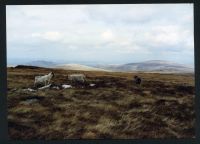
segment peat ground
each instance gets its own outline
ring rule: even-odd
[[[7,97],[8,111],[8,122],[9,138],[18,140],[33,139],[57,140],[64,139],[130,139],[153,138],[195,138],[195,131],[194,127],[195,123],[194,100],[194,74],[169,74],[147,73],[131,73],[109,72],[102,72],[70,71],[54,69],[19,67],[17,68],[8,68],[8,93]],[[55,77],[51,80],[54,85],[69,84],[74,87],[65,89],[50,89],[31,91],[26,91],[23,89],[33,88],[34,80],[35,76],[49,73],[51,71],[55,72]],[[67,75],[74,73],[85,73],[87,81],[86,84],[74,84],[67,80]],[[135,74],[143,78],[142,86],[137,86],[133,84],[132,79]],[[92,88],[89,84],[95,84]]]

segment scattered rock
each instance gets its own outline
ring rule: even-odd
[[[95,86],[95,84],[90,84],[91,87]]]
[[[28,105],[33,103],[38,102],[38,99],[27,99],[26,101],[22,101],[20,104]]]
[[[45,89],[50,88],[51,84],[44,86],[37,89],[41,90]]]
[[[25,91],[35,92],[36,90],[29,88],[25,89],[22,90]]]
[[[51,87],[54,89],[60,90],[59,86],[53,86],[55,87]]]
[[[67,89],[68,88],[72,88],[72,86],[70,85],[64,85],[66,84],[62,85],[62,88]]]

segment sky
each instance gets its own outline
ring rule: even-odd
[[[194,65],[194,49],[193,14],[193,4],[125,4],[121,5],[113,4],[111,5],[50,5],[16,6],[12,5],[6,6],[7,38],[7,57],[8,61],[15,59],[33,60],[62,61],[84,61],[114,64],[137,62],[149,60],[166,60],[189,65]]]

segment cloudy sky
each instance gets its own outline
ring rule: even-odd
[[[58,60],[73,61],[88,61],[110,63],[123,63],[136,62],[150,60],[166,60],[193,65],[194,61],[193,10],[193,4],[134,4],[130,5],[124,4],[122,5],[61,5],[27,6],[7,6],[7,53],[8,61],[12,59],[41,60],[49,60],[54,61]]]

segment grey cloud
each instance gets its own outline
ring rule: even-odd
[[[28,55],[33,58],[37,55],[41,57],[49,57],[53,59],[90,59],[102,61],[106,59],[112,61],[132,61],[164,58],[158,55],[164,52],[172,54],[164,59],[181,60],[173,57],[179,52],[180,57],[189,57],[189,50],[193,51],[192,45],[193,39],[192,4],[158,5],[153,5],[89,5],[48,6],[8,6],[7,11],[7,17],[8,53],[9,57],[15,56],[22,57]],[[159,36],[161,35],[167,36],[174,32],[178,34],[177,38],[179,42],[173,42],[173,39],[168,38],[165,42],[161,39],[159,42]],[[61,36],[61,38],[55,40],[47,39],[44,38],[44,33],[49,33],[58,32]],[[164,32],[158,29],[157,31],[153,30],[159,27],[167,28],[169,26],[173,26],[178,27],[179,30],[175,31],[175,30],[168,31],[168,35]],[[108,30],[111,36],[107,35],[103,39],[102,34],[107,32]],[[32,37],[33,34],[40,34],[40,37]],[[146,37],[144,33],[149,33],[151,37]],[[187,30],[188,32],[183,35],[181,32]],[[192,58],[188,58],[187,61],[193,61]],[[14,54],[16,47],[19,51]],[[158,40],[154,40],[156,35]]]

